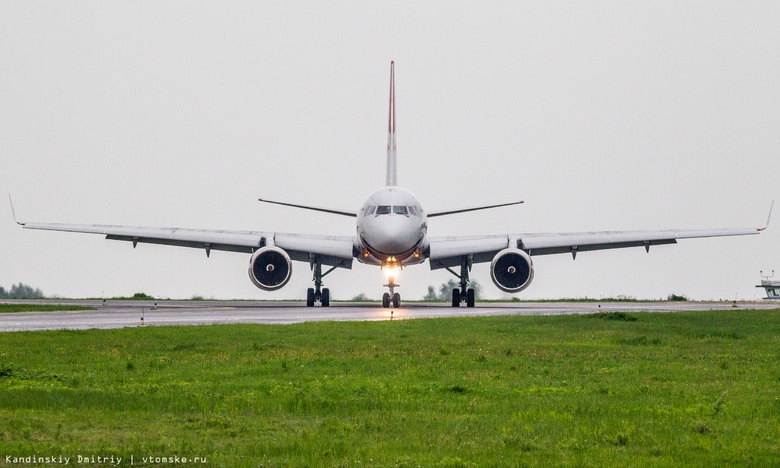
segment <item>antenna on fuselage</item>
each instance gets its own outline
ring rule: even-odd
[[[396,150],[396,136],[395,105],[394,82],[394,61],[391,61],[390,88],[389,108],[388,127],[387,163],[386,172],[386,186],[393,186],[397,185],[397,173]]]

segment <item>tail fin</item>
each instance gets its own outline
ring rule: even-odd
[[[386,179],[386,186],[393,186],[397,185],[397,164],[396,160],[395,109],[394,76],[394,62],[391,60],[390,89],[389,116],[388,121],[388,137],[387,156]]]

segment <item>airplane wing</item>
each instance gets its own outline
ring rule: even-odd
[[[632,247],[645,247],[648,252],[651,245],[676,244],[678,239],[749,235],[758,234],[766,228],[738,228],[734,229],[657,230],[652,231],[612,231],[561,233],[512,234],[507,235],[429,238],[430,249],[429,258],[432,269],[460,266],[464,256],[470,256],[470,263],[490,262],[497,253],[506,248],[517,248],[525,250],[530,256],[569,253],[575,258],[578,252]]]
[[[207,230],[199,229],[143,227],[108,225],[91,225],[48,223],[20,223],[26,229],[45,230],[97,234],[104,235],[106,239],[132,242],[134,247],[139,243],[147,243],[204,249],[209,256],[212,250],[252,253],[256,250],[267,245],[275,245],[285,250],[292,260],[309,262],[312,255],[317,255],[322,264],[350,269],[352,264],[354,238],[346,236],[331,236],[281,233],[254,231]]]

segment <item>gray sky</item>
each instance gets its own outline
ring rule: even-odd
[[[396,61],[399,181],[430,210],[525,199],[526,205],[430,220],[429,235],[441,235],[635,229],[739,227],[763,225],[772,198],[780,198],[780,5],[776,2],[464,2],[328,2],[319,4],[288,2],[1,2],[0,12],[0,192],[12,193],[18,214],[23,220],[345,234],[355,233],[353,219],[259,204],[258,197],[355,210],[384,180],[389,61]],[[22,230],[12,222],[9,206],[0,204],[0,287],[21,281],[52,294],[99,297],[143,292],[170,297],[303,298],[312,278],[307,264],[294,263],[292,281],[278,293],[260,292],[247,278],[248,255],[177,248],[106,241],[100,236]],[[759,270],[780,270],[780,212],[768,231],[759,237],[683,241],[676,246],[583,253],[574,262],[569,255],[535,257],[536,280],[520,298],[630,295],[642,298],[664,297],[672,292],[700,299],[761,297]],[[357,264],[352,271],[340,270],[324,279],[337,300],[363,293],[379,299],[385,279],[379,269]],[[452,276],[425,265],[405,269],[398,280],[403,298],[417,298]],[[482,263],[473,270],[488,297],[502,297]]]

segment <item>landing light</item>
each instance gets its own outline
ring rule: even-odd
[[[398,267],[392,266],[394,267],[385,267],[384,270],[386,276],[395,278],[396,276],[397,278],[399,271],[400,273],[400,268]]]

